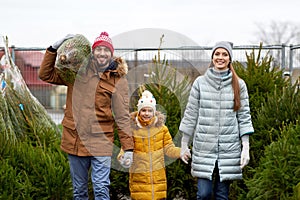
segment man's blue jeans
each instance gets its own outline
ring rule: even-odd
[[[72,155],[69,154],[68,156],[73,187],[73,200],[88,200],[88,188],[89,170],[91,167],[91,178],[93,185],[94,194],[95,200],[105,200],[110,199],[109,192],[110,179],[109,179],[111,163],[111,157],[107,156],[99,157],[95,157],[91,156],[83,157]]]
[[[200,178],[198,178],[198,182],[197,187],[198,187],[197,196],[197,200],[208,200],[212,199],[212,193],[214,193],[214,199],[217,200],[228,200],[229,190],[230,185],[231,181],[226,181],[220,182],[219,171],[217,167],[216,167],[213,175],[215,175],[214,179],[212,180]]]

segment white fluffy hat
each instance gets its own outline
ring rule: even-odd
[[[138,111],[139,113],[141,109],[145,107],[151,107],[153,110],[155,114],[156,108],[156,100],[151,92],[147,90],[145,90],[142,94],[142,95],[138,102],[137,107],[138,107]]]

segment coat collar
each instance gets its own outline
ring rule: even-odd
[[[108,71],[110,72],[117,73],[120,77],[126,75],[128,72],[128,66],[124,59],[123,59],[120,57],[114,57],[109,65],[102,73],[104,73]],[[96,68],[97,63],[96,63],[97,61],[91,58],[91,62],[90,62],[92,70],[96,72],[99,71]]]
[[[96,75],[100,77],[102,79],[109,79],[111,75],[112,74],[116,75],[120,77],[125,76],[128,72],[128,66],[125,60],[120,57],[114,57],[113,60],[115,66],[113,68],[109,68],[109,69],[103,72],[97,72],[95,65],[92,58],[90,58],[89,63],[84,66],[80,67],[79,71],[78,72],[78,76],[82,82],[84,82],[88,81],[91,77]]]
[[[165,125],[165,115],[158,111],[155,112],[156,119],[155,122],[149,127],[159,127]],[[130,114],[131,120],[131,126],[136,129],[143,128],[143,127],[140,123],[137,118],[138,112],[139,111],[135,111]]]
[[[214,88],[218,90],[223,87],[227,85],[231,84],[232,80],[232,73],[229,69],[228,73],[224,74],[220,74],[214,73],[213,69],[209,67],[204,76],[206,80],[209,84],[210,85]]]

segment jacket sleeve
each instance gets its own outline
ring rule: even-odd
[[[240,93],[241,107],[237,112],[237,118],[239,127],[240,137],[241,137],[246,134],[252,134],[254,131],[251,118],[250,111],[249,100],[247,88],[245,82],[242,80],[240,80]]]
[[[162,131],[164,132],[164,136],[163,139],[164,139],[163,143],[164,147],[164,151],[165,155],[166,155],[171,158],[180,158],[180,148],[175,146],[175,143],[174,145],[172,137],[167,127],[165,126],[164,125]]]
[[[181,121],[179,128],[180,131],[192,137],[198,120],[198,117],[200,97],[199,78],[197,78],[194,82],[191,89],[188,101],[184,114],[184,116]]]
[[[129,105],[129,99],[128,94],[129,92],[127,79],[125,77],[121,77],[118,81],[115,86],[117,90],[113,93],[112,100],[112,107],[116,124],[118,129],[118,134],[122,147],[124,151],[129,150],[133,150],[134,146],[132,134],[132,131],[130,130],[130,126]]]
[[[46,51],[42,62],[40,67],[39,74],[39,78],[44,81],[50,83],[60,85],[66,85],[62,79],[60,77],[57,72],[57,71],[54,66],[55,66],[56,58],[57,54],[56,50],[53,50],[50,46]]]

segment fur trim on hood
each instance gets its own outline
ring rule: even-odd
[[[119,57],[113,57],[113,60],[109,66],[105,69],[102,70],[105,72],[111,72],[116,75],[120,77],[125,76],[128,72],[128,66],[125,60]],[[97,71],[97,60],[93,59],[93,57],[91,57],[88,64],[83,66],[79,68],[78,75],[82,76],[83,77],[88,74],[88,70],[92,70],[95,74]],[[82,80],[86,79],[86,82],[89,78],[90,77],[86,77]],[[110,76],[110,73],[108,73],[108,76]]]
[[[117,70],[116,68],[118,74],[120,75],[118,76],[123,76],[127,74],[128,72],[128,66],[125,60],[120,57],[114,57],[114,60],[117,64],[118,62],[118,65]]]
[[[150,126],[151,128],[151,126],[160,127],[164,125],[165,125],[165,120],[166,118],[164,114],[159,111],[156,111],[155,113],[156,119],[154,123]],[[131,127],[135,129],[143,128],[142,127],[140,123],[139,123],[137,119],[138,111],[137,111],[130,113],[131,123]]]

